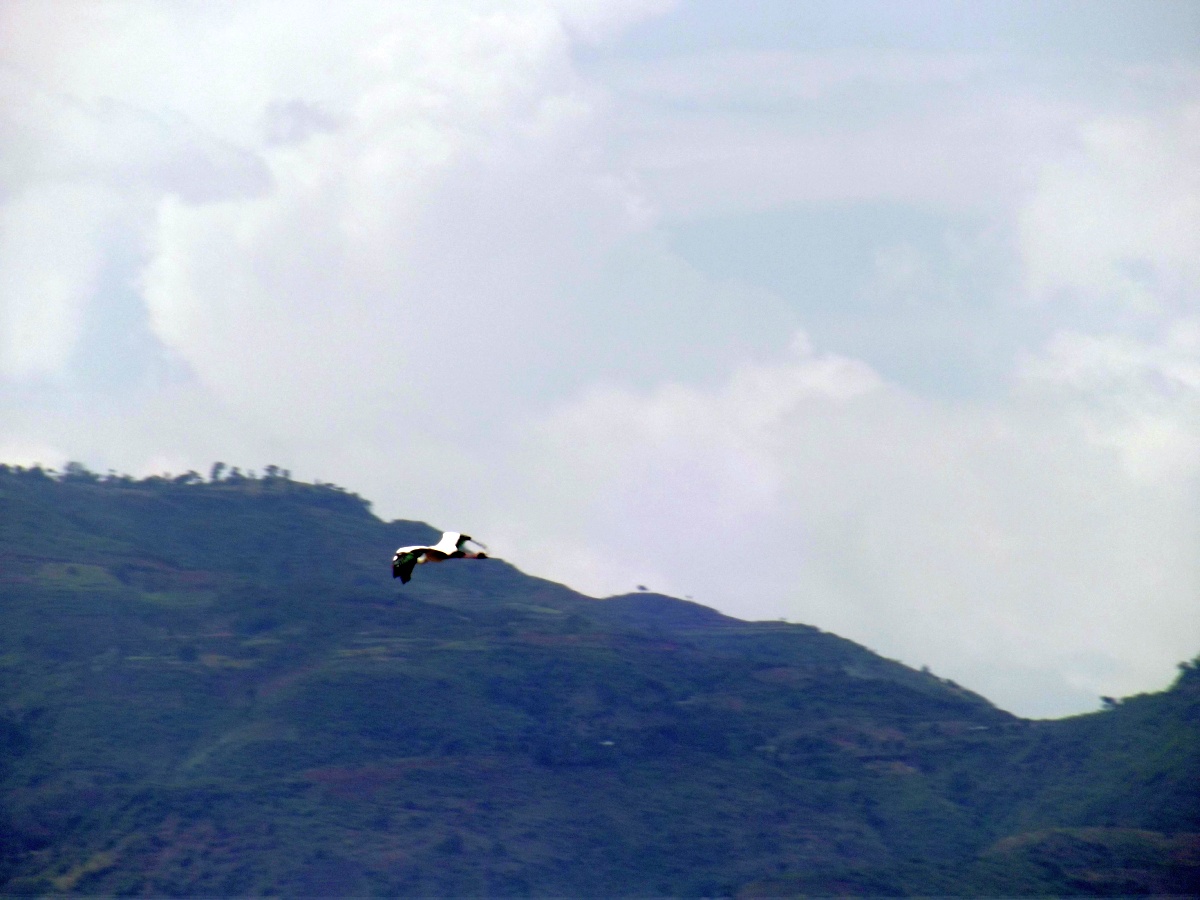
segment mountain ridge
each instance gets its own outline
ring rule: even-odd
[[[1194,837],[1200,830],[1200,669],[1187,662],[1170,690],[1123,700],[1102,712],[1046,722],[1023,720],[958,686],[808,625],[737,620],[688,601],[643,591],[597,601],[498,561],[430,567],[401,592],[386,566],[394,547],[437,537],[424,522],[377,520],[366,501],[335,486],[265,478],[100,478],[77,466],[62,474],[0,467],[0,867],[0,892],[109,894],[672,895],[1191,893],[1200,870]]]

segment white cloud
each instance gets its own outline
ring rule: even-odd
[[[79,334],[84,308],[90,300],[103,262],[104,232],[112,202],[106,191],[84,184],[66,184],[28,191],[0,204],[0,352],[0,376],[21,381],[59,375],[69,360]]]
[[[566,545],[601,547],[615,565],[609,569],[533,546],[526,551],[537,569],[602,594],[632,587],[631,577],[747,617],[787,616],[838,632],[915,665],[926,663],[1022,713],[1048,715],[1076,710],[1101,693],[1119,695],[1168,676],[1173,662],[1191,655],[1200,635],[1193,609],[1200,586],[1194,552],[1199,543],[1200,456],[1146,435],[1146,415],[1191,449],[1200,438],[1200,393],[1187,384],[1197,357],[1169,360],[1164,368],[1186,374],[1175,386],[1155,383],[1120,407],[1096,411],[1086,390],[1046,390],[1043,382],[1020,383],[999,406],[979,407],[922,400],[889,387],[859,362],[807,352],[802,345],[791,361],[744,365],[723,385],[707,390],[672,384],[647,393],[613,390],[586,395],[548,420],[541,458],[545,482],[535,501]],[[1055,346],[1041,371],[1052,369],[1063,352]],[[1168,482],[1146,477],[1169,470]],[[1151,356],[1174,351],[1142,347]]]
[[[1067,299],[1086,305],[1112,305],[1146,315],[1200,310],[1200,106],[1190,105],[1155,114],[1094,119],[1081,126],[1077,148],[1040,168],[1035,189],[1020,215],[1020,233],[1030,295],[1041,299]]]
[[[143,283],[155,330],[205,380],[232,402],[245,402],[265,375],[296,370],[296,357],[308,357],[313,369],[370,381],[377,387],[415,379],[435,365],[451,372],[495,340],[514,341],[528,330],[512,327],[526,313],[535,322],[575,266],[636,223],[641,211],[619,179],[588,161],[595,98],[571,71],[568,28],[598,39],[608,30],[666,7],[657,0],[622,4],[515,2],[460,5],[360,3],[330,19],[325,4],[247,4],[56,6],[14,3],[5,10],[12,101],[0,131],[6,149],[5,197],[70,183],[103,184],[121,200],[123,218],[147,236],[151,262]],[[40,328],[48,346],[37,365],[62,368],[70,352],[69,328]],[[67,298],[62,288],[57,323],[79,316],[88,291],[83,283]],[[404,365],[382,335],[407,337]],[[429,358],[438,330],[451,346]],[[14,211],[27,224],[39,213],[23,207]],[[103,248],[92,246],[72,257],[102,256]]]
[[[544,4],[502,4],[472,15],[429,8],[390,20],[365,43],[342,46],[347,57],[366,60],[341,97],[325,99],[321,112],[330,125],[294,142],[273,141],[259,152],[272,172],[272,192],[218,205],[164,201],[157,219],[153,257],[144,281],[154,328],[225,401],[256,412],[285,431],[373,417],[386,405],[393,415],[447,417],[442,402],[452,396],[451,419],[468,418],[480,392],[499,403],[498,387],[526,377],[539,359],[535,347],[560,341],[557,306],[616,239],[641,226],[638,211],[617,179],[588,160],[594,115],[592,99],[570,70],[565,32],[553,8]],[[343,404],[311,403],[309,398],[333,395],[346,398]]]
[[[612,36],[631,25],[644,19],[665,14],[681,5],[682,0],[567,0],[558,4],[566,27],[574,34],[590,42],[595,43]]]
[[[1200,466],[1200,319],[1177,319],[1156,342],[1117,335],[1092,335],[1069,332],[1058,334],[1040,355],[1027,359],[1019,374],[1031,387],[1080,400],[1072,415],[1093,443],[1115,451],[1131,479],[1161,487],[1166,493],[1175,493],[1193,477]]]
[[[905,51],[817,50],[809,51],[741,50],[598,65],[599,76],[612,86],[622,119],[615,144],[652,200],[670,219],[778,208],[789,203],[885,200],[956,210],[996,210],[1025,187],[1030,171],[1068,145],[1093,107],[1087,101],[1047,87],[1056,80],[1030,60],[989,54]],[[1106,84],[1122,78],[1104,67],[1085,76]]]

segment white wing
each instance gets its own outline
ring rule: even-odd
[[[414,552],[436,551],[449,556],[458,550],[458,543],[463,537],[461,533],[455,532],[444,532],[436,545],[415,545],[398,548],[394,554],[394,560],[407,553]]]
[[[437,544],[432,549],[450,555],[457,551],[457,545],[462,533],[452,532],[445,532]]]

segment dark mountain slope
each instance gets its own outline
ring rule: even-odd
[[[107,894],[684,895],[824,893],[929,894],[1185,892],[1197,871],[1197,677],[1189,667],[1169,692],[1130,699],[1103,713],[1048,723],[1019,721],[967,691],[808,626],[742,622],[688,602],[646,593],[595,601],[496,561],[424,567],[401,589],[387,563],[395,546],[436,537],[429,525],[376,520],[363,500],[338,489],[273,478],[220,481],[108,479],[0,470],[0,892]]]

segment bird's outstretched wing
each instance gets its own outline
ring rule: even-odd
[[[420,554],[416,551],[410,551],[406,553],[397,553],[393,560],[393,578],[399,577],[404,585],[410,581],[414,567]]]

